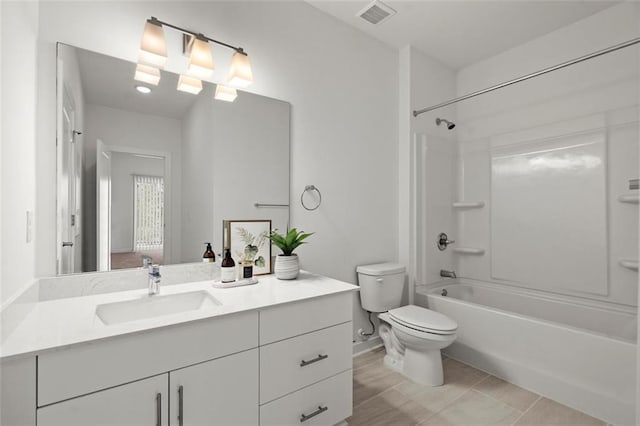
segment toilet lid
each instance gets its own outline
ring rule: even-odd
[[[391,318],[396,321],[411,328],[439,334],[444,334],[453,333],[457,330],[458,326],[456,322],[444,315],[428,309],[413,305],[409,305],[390,310],[388,312]]]

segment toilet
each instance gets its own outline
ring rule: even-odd
[[[443,370],[440,350],[452,344],[456,337],[457,323],[443,314],[414,305],[401,306],[406,269],[403,265],[392,263],[380,263],[369,265],[357,266],[358,279],[362,308],[368,311],[379,314],[380,323],[379,334],[385,345],[386,353],[384,360],[385,365],[400,372],[416,383],[431,386],[439,386],[443,384]]]

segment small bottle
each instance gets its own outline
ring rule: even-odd
[[[241,271],[242,269],[241,275],[241,279],[246,280],[253,278],[253,262],[251,261],[243,261],[241,264]]]
[[[221,282],[226,283],[235,281],[235,262],[231,256],[230,249],[225,249],[225,254],[223,259],[221,263]]]
[[[206,245],[207,246],[205,251],[203,255],[202,261],[206,263],[215,263],[215,254],[212,249],[211,244],[212,243],[207,242]]]

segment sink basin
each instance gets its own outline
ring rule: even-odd
[[[222,303],[205,291],[195,291],[189,292],[164,295],[144,296],[143,298],[97,305],[96,314],[104,324],[109,325],[116,324],[162,316],[196,311],[201,309],[205,309],[220,305]]]

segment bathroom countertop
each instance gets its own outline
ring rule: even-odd
[[[207,292],[222,304],[218,306],[204,307],[195,311],[190,311],[110,325],[106,325],[96,314],[97,307],[102,304],[146,298],[156,296],[148,296],[146,288],[135,290],[43,301],[36,303],[24,319],[2,343],[0,347],[0,360],[37,354],[78,344],[134,333],[138,333],[183,323],[242,312],[262,309],[273,306],[317,297],[358,290],[357,286],[333,279],[301,271],[299,279],[289,281],[279,280],[272,275],[258,277],[258,284],[240,287],[221,289],[213,287],[213,281],[203,281],[162,287],[160,296],[202,290]]]

